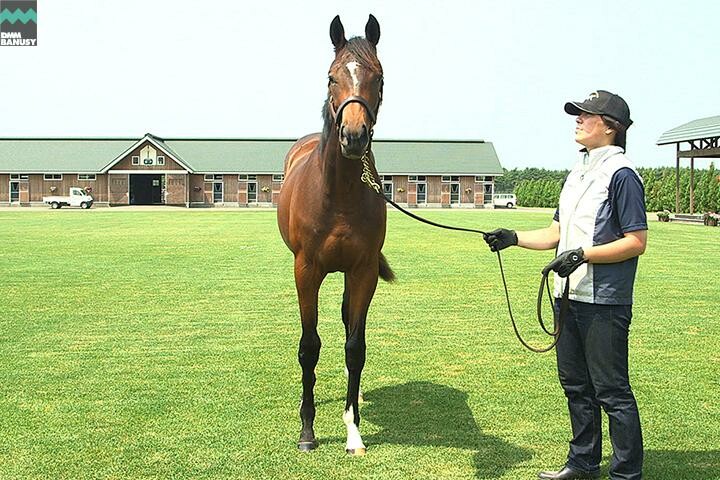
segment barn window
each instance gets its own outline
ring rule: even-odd
[[[384,196],[389,200],[393,201],[393,187],[392,176],[383,176],[383,180],[382,184],[383,192]]]
[[[417,194],[416,198],[417,204],[426,204],[427,198],[427,184],[423,182],[424,183],[417,183],[416,196]]]
[[[451,185],[450,198],[450,203],[453,204],[459,204],[460,202],[460,187],[459,183],[452,183]]]

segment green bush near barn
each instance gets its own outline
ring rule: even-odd
[[[390,211],[385,253],[399,278],[395,284],[380,283],[368,318],[368,359],[363,376],[362,434],[368,447],[367,457],[351,458],[345,455],[343,333],[340,311],[342,280],[339,274],[329,276],[321,291],[319,332],[323,341],[316,388],[318,451],[298,454],[300,370],[296,360],[299,324],[290,253],[279,238],[273,211],[211,210],[126,211],[122,210],[54,211],[0,211],[0,313],[0,479],[83,478],[462,478],[513,479],[534,478],[538,470],[563,464],[569,436],[565,399],[557,381],[553,354],[537,355],[524,351],[515,338],[508,319],[496,260],[479,236],[430,228]],[[631,337],[631,378],[643,420],[647,479],[720,479],[720,348],[720,282],[719,229],[651,221],[648,250],[640,262]],[[541,269],[553,254],[512,249],[502,252],[515,311],[523,332],[536,344],[547,342],[534,320],[535,297]],[[538,228],[550,223],[553,211],[461,211],[418,211],[432,220],[472,228]],[[605,457],[611,444],[605,436]]]
[[[512,192],[516,194],[519,206],[532,207],[553,207],[557,205],[563,182],[569,172],[565,170],[558,171],[533,168],[508,170],[504,168],[504,175],[496,179],[496,191],[501,192]],[[680,188],[679,205],[680,212],[690,212],[690,188],[691,168],[685,167],[680,169],[679,179],[676,179],[676,169],[672,167],[658,167],[654,168],[637,168],[643,180],[646,197],[646,206],[648,211],[676,210],[676,182],[679,181]],[[694,212],[720,212],[720,176],[712,161],[706,169],[698,169],[694,171]]]

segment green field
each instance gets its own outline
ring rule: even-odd
[[[565,399],[556,377],[554,354],[537,355],[525,351],[515,339],[507,316],[496,260],[476,235],[434,229],[390,211],[385,253],[399,279],[395,284],[380,283],[368,317],[368,358],[363,376],[362,432],[368,456],[352,458],[345,455],[343,329],[340,317],[341,275],[329,275],[321,291],[319,332],[323,341],[316,388],[318,449],[310,454],[298,453],[300,373],[296,355],[300,329],[292,271],[292,256],[279,238],[274,211],[213,210],[121,211],[95,209],[88,211],[0,211],[0,479],[168,478],[179,479],[230,478],[447,478],[532,479],[538,470],[563,465],[570,433]],[[648,248],[640,263],[631,336],[631,378],[644,424],[646,479],[720,479],[720,228],[651,222]],[[540,271],[553,253],[509,249],[503,256],[517,317],[530,340],[542,344],[533,312]],[[548,225],[551,212],[473,211],[418,211],[432,220],[468,227],[529,229]],[[611,444],[605,436],[605,458]]]

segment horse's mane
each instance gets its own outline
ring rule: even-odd
[[[374,71],[382,76],[383,72],[382,67],[377,56],[375,47],[363,37],[353,37],[347,41],[345,45],[340,51],[336,52],[336,58],[333,64],[340,61],[346,63],[352,61],[356,61],[361,65]],[[334,121],[329,107],[330,97],[328,92],[328,96],[323,104],[322,115],[324,122],[323,130],[321,138],[320,146],[321,150],[330,134]]]

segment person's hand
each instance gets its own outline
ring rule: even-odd
[[[511,246],[518,244],[518,239],[515,231],[502,228],[500,228],[487,233],[483,234],[483,238],[489,246],[491,251],[496,252]]]
[[[579,267],[579,266],[588,261],[584,257],[584,252],[582,248],[578,248],[576,249],[563,252],[550,262],[542,271],[543,275],[547,274],[551,270],[556,272],[559,276],[563,278],[567,277]]]

